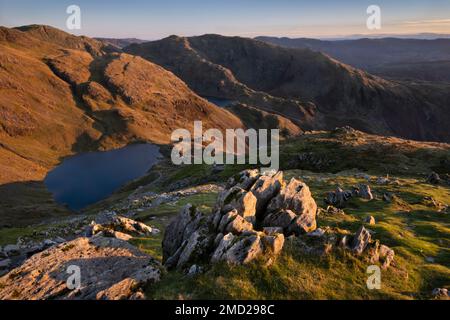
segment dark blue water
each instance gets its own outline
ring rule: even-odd
[[[66,159],[57,167],[48,174],[44,182],[58,203],[66,205],[71,209],[76,211],[101,200],[107,197],[126,183],[142,176],[156,163],[157,159],[160,155],[158,146],[148,144],[136,144],[112,151],[84,153]]]
[[[213,97],[203,96],[203,98],[207,100],[211,103],[215,104],[217,106],[224,108],[231,105],[235,103],[235,101],[227,99],[217,98]]]

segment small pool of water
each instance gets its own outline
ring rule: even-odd
[[[120,149],[103,152],[94,152],[79,154],[66,159],[57,167],[49,172],[44,182],[48,189],[53,195],[56,201],[61,204],[68,206],[72,210],[78,211],[107,197],[126,183],[142,176],[155,164],[160,156],[159,147],[151,144],[135,144]]]
[[[235,103],[235,101],[227,99],[218,98],[206,96],[203,96],[203,98],[207,100],[211,103],[215,104],[217,106],[224,108],[229,106]]]

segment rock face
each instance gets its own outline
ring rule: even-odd
[[[114,299],[134,299],[143,298],[143,294],[140,290],[143,286],[160,280],[161,266],[157,261],[126,242],[118,239],[101,237],[89,238],[84,237],[60,244],[35,255],[29,259],[22,265],[0,278],[0,299]],[[66,285],[73,273],[70,272],[70,266],[78,267],[80,271],[80,286],[72,290]]]
[[[282,250],[285,239],[285,234],[299,234],[312,231],[316,228],[316,219],[317,206],[307,185],[293,178],[287,186],[283,179],[283,172],[262,175],[256,170],[245,170],[228,181],[226,189],[220,193],[211,215],[205,215],[192,206],[188,204],[171,223],[168,227],[163,239],[163,262],[168,269],[177,268],[183,270],[189,270],[192,266],[203,263],[225,261],[232,264],[247,264],[259,258],[270,264]]]

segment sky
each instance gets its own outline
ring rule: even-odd
[[[159,39],[174,34],[182,36],[191,36],[212,33],[250,37],[262,36],[312,37],[316,38],[343,37],[352,35],[433,33],[450,34],[450,0],[311,0],[307,1],[299,0],[166,0],[160,1],[146,0],[112,0],[106,1],[84,0],[42,0],[38,1],[8,0],[0,0],[0,25],[10,27],[32,24],[44,24],[53,26],[69,32],[93,37],[136,38],[151,40]],[[68,16],[66,10],[69,5],[78,5],[81,10],[81,30],[67,30],[66,23]],[[381,30],[369,30],[366,25],[368,15],[366,11],[369,5],[378,5],[381,10]]]

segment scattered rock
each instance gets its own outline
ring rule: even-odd
[[[318,214],[325,213],[323,214],[334,215],[345,215],[345,212],[341,209],[337,208],[333,206],[327,206],[327,208],[325,210],[321,208]]]
[[[392,202],[393,198],[393,195],[390,193],[384,193],[382,198],[384,199],[382,200],[389,203]]]
[[[432,295],[436,298],[449,298],[448,289],[444,288],[436,288],[432,291]]]
[[[160,281],[161,267],[157,261],[128,243],[114,238],[106,238],[102,237],[88,238],[83,237],[54,246],[26,260],[24,264],[0,278],[0,299],[19,299],[23,300],[36,299],[40,300],[45,299],[132,299],[141,287],[150,283]],[[71,274],[67,272],[70,265],[80,267],[81,275],[81,285],[78,289],[70,290],[66,283]]]
[[[383,269],[387,269],[391,264],[394,259],[395,253],[392,249],[384,245],[381,245],[379,251],[379,261],[382,262],[382,267]]]
[[[434,263],[435,261],[436,260],[432,257],[425,257],[425,260],[430,263]]]
[[[356,233],[353,238],[353,240],[350,245],[350,249],[357,255],[361,255],[366,248],[369,243],[370,243],[371,239],[371,235],[369,231],[362,226],[361,226],[359,230]]]
[[[364,223],[366,223],[370,225],[375,225],[376,223],[376,221],[374,217],[372,216],[368,216],[364,219]]]
[[[155,234],[160,231],[142,223],[125,217],[119,216],[113,212],[107,212],[97,216],[95,220],[92,222],[87,231],[88,236],[92,235],[92,236],[102,232],[102,235],[112,237],[118,237],[123,240],[127,238],[130,239],[134,236],[147,236]]]
[[[308,236],[315,237],[322,237],[325,233],[325,231],[323,229],[320,228],[316,229],[316,230],[312,232],[307,234]]]
[[[4,254],[8,257],[15,256],[20,254],[20,248],[18,245],[12,244],[8,244],[10,245],[6,245],[3,249]]]
[[[426,182],[432,184],[437,185],[441,183],[442,181],[440,177],[437,173],[433,172],[431,173],[430,173],[426,180]]]
[[[195,264],[191,266],[188,271],[187,275],[190,276],[194,276],[199,274],[203,272],[203,268]]]
[[[326,204],[334,206],[341,209],[345,207],[346,206],[346,202],[352,197],[352,192],[350,191],[344,191],[339,187],[333,192],[329,192],[325,201]]]
[[[357,196],[358,196],[364,199],[369,200],[373,200],[374,197],[373,197],[370,186],[365,184],[360,184],[358,187],[358,191]]]
[[[369,231],[362,226],[361,226],[355,234],[356,235],[350,236],[346,235],[339,240],[339,245],[341,248],[349,250],[358,256],[363,256],[368,259],[370,263],[375,263],[380,262],[383,269],[387,269],[393,261],[395,256],[395,252],[387,246],[380,244],[378,240],[372,240],[372,237]]]
[[[381,185],[388,185],[390,182],[389,176],[385,177],[378,177],[376,180],[376,184]]]

